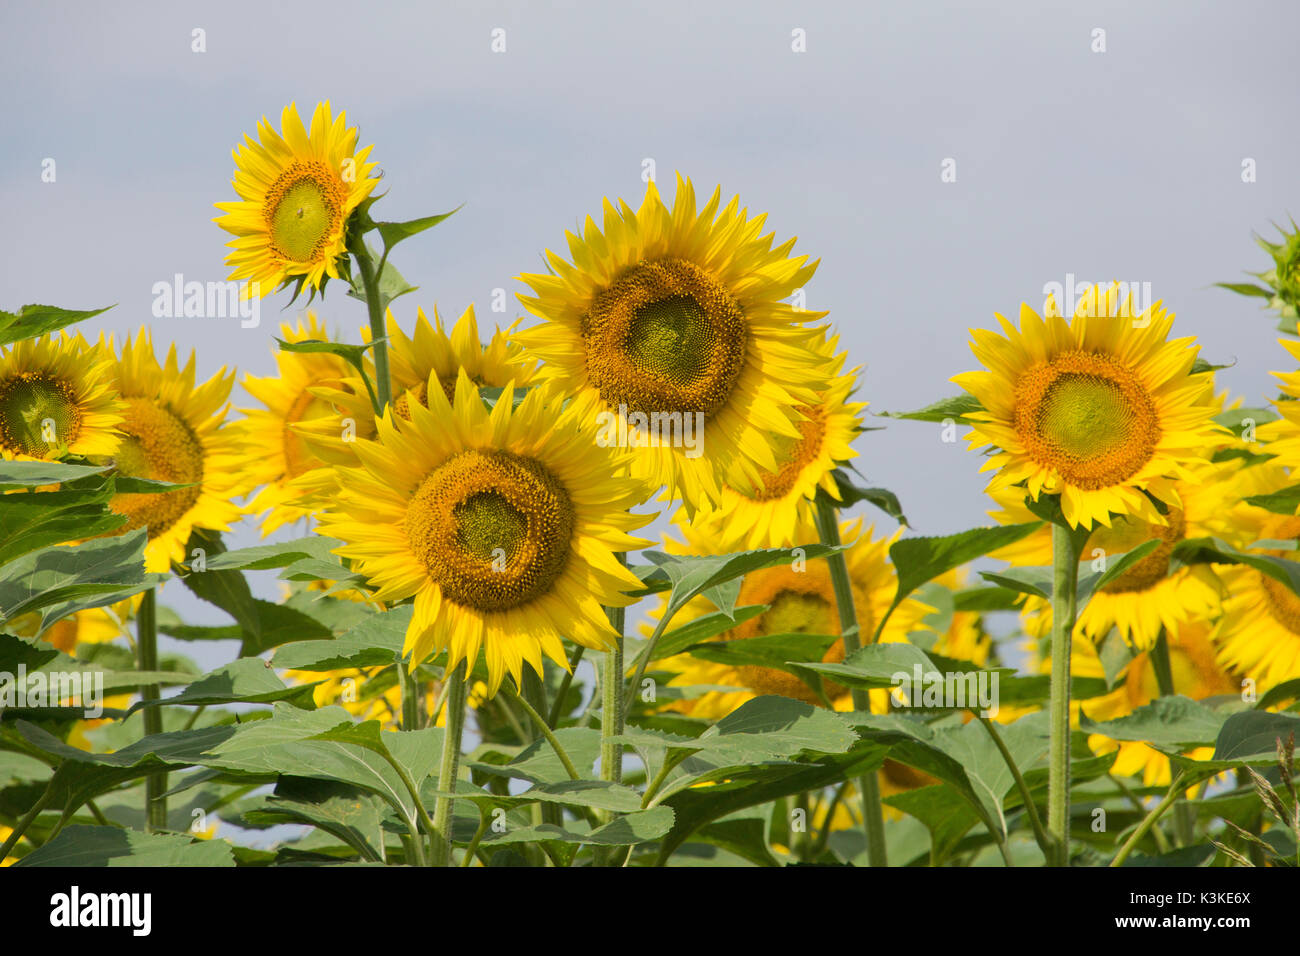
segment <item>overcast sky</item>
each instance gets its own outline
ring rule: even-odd
[[[515,279],[608,195],[639,205],[643,160],[652,159],[666,194],[678,169],[706,193],[719,184],[823,264],[807,291],[807,307],[828,310],[854,363],[864,365],[860,394],[874,410],[911,409],[955,392],[947,378],[972,366],[967,330],[1042,301],[1044,285],[1076,278],[1144,282],[1178,315],[1174,332],[1198,336],[1210,361],[1235,363],[1219,380],[1253,404],[1274,393],[1268,372],[1285,366],[1271,319],[1252,301],[1210,287],[1268,263],[1250,237],[1300,209],[1295,55],[1300,9],[1294,1],[1042,4],[734,2],[578,3],[8,3],[1,7],[0,308],[34,301],[78,308],[118,305],[84,330],[125,332],[152,321],[157,339],[196,349],[204,376],[225,364],[268,375],[281,300],[267,299],[260,328],[243,330],[235,319],[151,319],[152,286],[177,274],[202,282],[225,279],[225,234],[211,222],[214,202],[233,199],[231,147],[293,100],[306,118],[319,99],[345,110],[384,171],[383,219],[407,219],[466,205],[452,220],[400,247],[394,260],[419,291],[395,306],[408,328],[418,304],[453,317],[473,301],[483,318],[510,321],[518,314]],[[858,463],[872,483],[896,489],[918,532],[944,534],[986,521],[980,461],[927,424],[874,421],[889,427],[860,437]],[[365,310],[335,287],[319,311],[354,341]],[[506,288],[511,311],[491,313],[492,289]],[[956,182],[941,181],[944,160],[955,160]],[[505,53],[491,50],[495,29],[505,30]],[[56,181],[41,181],[47,158],[54,159]],[[1242,182],[1245,159],[1254,160],[1255,182]],[[803,31],[805,52],[793,51],[794,31]],[[200,28],[206,52],[192,51]]]

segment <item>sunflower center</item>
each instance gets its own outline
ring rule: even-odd
[[[1127,593],[1144,591],[1154,586],[1167,576],[1174,546],[1186,535],[1185,514],[1179,509],[1171,508],[1166,517],[1168,524],[1160,525],[1127,516],[1113,519],[1111,529],[1099,526],[1090,542],[1090,547],[1100,548],[1110,557],[1121,555],[1153,538],[1161,539],[1154,551],[1131,566],[1114,580],[1101,589],[1108,593]]]
[[[1272,577],[1261,572],[1260,577],[1266,600],[1267,608],[1276,621],[1296,635],[1300,635],[1300,598],[1288,587]]]
[[[581,322],[589,378],[609,407],[625,406],[631,412],[714,412],[726,403],[744,366],[749,333],[740,304],[720,282],[694,264],[679,259],[667,258],[638,264],[596,297]]]
[[[567,491],[540,462],[504,451],[467,450],[454,455],[425,478],[412,497],[404,523],[411,549],[448,600],[481,611],[502,611],[524,604],[546,594],[567,565],[576,516]]]
[[[764,473],[760,490],[751,499],[761,501],[784,498],[792,491],[801,473],[820,454],[826,430],[825,413],[820,407],[802,406],[797,410],[807,417],[796,424],[801,438],[791,439],[781,436],[775,437],[777,459],[779,466],[776,472]]]
[[[1072,350],[1028,370],[1016,384],[1014,428],[1031,458],[1041,465],[1057,471],[1066,482],[1088,491],[1118,484],[1133,476],[1149,461],[1161,436],[1155,405],[1135,372],[1109,355]]]
[[[110,502],[110,509],[129,518],[123,532],[146,526],[151,540],[171,528],[199,499],[204,472],[203,447],[195,434],[185,422],[168,409],[143,398],[128,398],[124,424],[120,426],[125,436],[114,459],[117,470],[128,476],[192,486],[167,492],[117,495]]]
[[[286,259],[297,262],[310,262],[319,259],[326,241],[336,232],[341,222],[344,197],[343,189],[327,165],[318,160],[300,160],[290,164],[267,192],[264,208],[270,232],[271,243],[275,251]]]
[[[81,417],[74,392],[68,384],[41,373],[21,372],[0,384],[0,443],[12,452],[39,458],[45,457],[58,447],[73,444],[79,432]]]
[[[829,576],[812,572],[798,572],[785,568],[774,568],[754,572],[744,577],[737,605],[766,604],[770,609],[722,635],[723,640],[744,639],[760,635],[789,633],[838,634],[840,630]],[[799,677],[782,670],[743,664],[737,668],[737,677],[755,694],[773,694],[816,704],[821,703],[820,697]],[[843,641],[835,641],[821,659],[828,663],[844,660]],[[833,699],[846,690],[835,682],[824,680],[826,694]],[[863,603],[855,587],[855,602],[861,614]],[[860,621],[865,630],[870,622]]]

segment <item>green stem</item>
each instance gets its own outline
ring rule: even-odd
[[[454,799],[451,795],[456,791],[462,739],[465,721],[467,689],[466,662],[462,659],[452,673],[445,678],[446,715],[443,748],[438,779],[438,788],[441,794],[436,800],[433,821],[433,845],[430,864],[437,867],[449,866],[451,858],[451,830]]]
[[[37,801],[29,810],[16,824],[9,836],[0,847],[0,862],[7,858],[10,852],[31,824],[47,806],[53,796],[53,781],[51,780]]]
[[[391,384],[386,343],[385,314],[380,299],[378,276],[369,252],[363,240],[359,239],[357,244],[358,248],[351,250],[361,272],[368,313],[371,341],[375,343],[372,349],[375,365],[375,384],[380,414],[391,402]]]
[[[548,725],[553,727],[557,725],[562,716],[563,705],[573,681],[577,666],[583,658],[586,647],[576,643],[568,660],[568,669],[562,678],[554,701],[548,715]]]
[[[619,783],[622,779],[622,765],[623,747],[613,739],[622,736],[624,729],[624,715],[622,706],[624,643],[621,633],[622,609],[610,609],[612,619],[614,610],[618,611],[620,635],[614,647],[606,652],[604,666],[605,672],[602,684],[603,698],[601,720],[601,780]]]
[[[582,779],[572,761],[554,733],[538,711],[523,695],[516,692],[507,685],[503,684],[504,688],[513,695],[516,700],[529,716],[555,752],[569,777],[574,781]]]
[[[1184,786],[1184,781],[1187,776],[1185,772],[1180,772],[1174,780],[1169,790],[1159,804],[1151,810],[1123,845],[1109,865],[1113,867],[1121,866],[1139,842],[1170,806],[1174,803]]]
[[[1075,543],[1070,529],[1062,524],[1053,524],[1054,578],[1052,596],[1052,639],[1051,650],[1049,772],[1047,829],[1054,843],[1054,859],[1048,861],[1057,866],[1069,865],[1070,724],[1070,678],[1073,628],[1075,623],[1078,563]]]
[[[482,839],[490,824],[491,816],[484,806],[479,806],[480,823],[465,853],[461,866],[466,868],[471,866]]]
[[[669,608],[665,608],[664,612],[657,623],[647,644],[638,657],[636,670],[623,698],[623,706],[624,712],[630,709],[648,664],[659,641],[666,629],[668,624],[675,615],[675,610],[670,612]]]
[[[1011,772],[1037,842],[1047,861],[1054,857],[1052,839],[1045,830],[1031,793],[1022,774],[994,722],[976,712],[975,718],[984,726]]]
[[[842,551],[837,550],[826,557],[836,601],[845,660],[860,648],[860,632],[846,560]],[[869,865],[873,867],[887,866],[883,810],[878,778],[874,771],[859,778],[858,785],[863,807],[863,823]],[[820,537],[825,545],[838,548],[841,543],[837,510],[834,503],[822,493],[816,499],[815,519]],[[854,710],[870,713],[869,693],[859,688],[851,691]]]
[[[144,592],[137,618],[137,665],[140,672],[152,672],[158,669],[156,613],[156,589],[150,588]],[[167,814],[165,794],[167,787],[167,773],[155,773],[147,776],[145,783],[146,815],[146,831],[152,833],[164,831],[167,827]],[[144,736],[152,736],[162,732],[162,717],[160,706],[143,707],[142,717]],[[160,699],[160,685],[151,684],[141,687],[141,700],[148,701]]]
[[[1174,682],[1167,635],[1165,629],[1161,628],[1149,656],[1150,662],[1157,681],[1158,690],[1161,697],[1173,696],[1176,692]],[[1194,810],[1188,802],[1180,797],[1174,808],[1174,830],[1176,841],[1180,846],[1190,846],[1194,843],[1195,819]]]

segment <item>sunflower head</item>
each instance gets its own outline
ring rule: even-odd
[[[560,636],[600,649],[615,638],[602,607],[632,604],[625,593],[640,584],[614,555],[645,543],[627,534],[650,519],[627,510],[645,498],[644,484],[624,476],[623,453],[597,445],[581,427],[581,419],[551,389],[531,389],[515,407],[513,383],[507,385],[490,411],[463,368],[451,402],[440,388],[428,391],[428,404],[411,403],[409,420],[387,413],[379,422],[377,440],[355,442],[360,467],[340,469],[340,492],[318,529],[345,541],[338,553],[353,560],[384,602],[414,598],[414,614],[405,641],[413,666],[445,649],[449,674],[462,659],[472,666],[483,649],[493,695],[507,672],[518,681],[524,661],[540,674],[543,654],[568,667]]]
[[[810,280],[818,264],[790,255],[794,239],[773,248],[773,235],[762,235],[764,216],[751,218],[735,198],[723,209],[720,190],[698,211],[693,185],[679,176],[673,207],[666,206],[652,181],[639,210],[605,201],[603,231],[589,216],[582,235],[567,234],[571,262],[551,251],[546,254],[552,273],[520,276],[536,294],[520,297],[528,311],[546,321],[514,335],[525,348],[525,358],[543,360],[539,375],[560,385],[591,418],[617,419],[619,434],[645,433],[632,460],[634,473],[682,500],[689,511],[719,501],[722,482],[746,489],[759,487],[762,474],[778,471],[774,440],[802,441],[800,406],[814,406],[828,385],[824,358],[815,346],[823,330],[804,324],[825,314],[796,311],[785,299]],[[703,443],[685,441],[686,418],[702,429]],[[652,430],[671,422],[670,434]]]
[[[170,347],[164,363],[158,363],[148,329],[142,329],[135,340],[127,340],[115,368],[115,386],[126,405],[119,448],[103,460],[129,476],[186,486],[161,493],[122,493],[111,498],[110,508],[129,519],[120,532],[147,527],[146,565],[150,571],[166,571],[172,562],[185,560],[185,543],[194,527],[224,531],[244,513],[232,500],[249,490],[239,464],[240,439],[230,428],[223,427],[235,374],[223,368],[205,383],[197,384],[193,352],[184,367],[180,367],[175,346]]]
[[[980,401],[981,410],[972,414],[971,447],[990,445],[997,450],[983,469],[998,469],[989,491],[1022,484],[1034,501],[1043,493],[1060,495],[1062,511],[1070,526],[1110,525],[1112,514],[1140,516],[1157,523],[1162,519],[1152,497],[1168,504],[1178,504],[1170,482],[1187,474],[1188,465],[1202,460],[1222,430],[1211,421],[1218,409],[1209,373],[1193,374],[1197,350],[1190,339],[1167,339],[1174,319],[1157,302],[1138,314],[1130,297],[1121,301],[1117,283],[1107,289],[1096,285],[1086,293],[1069,323],[1049,298],[1044,318],[1022,305],[1019,330],[1000,315],[1003,335],[974,329],[972,349],[987,370],[960,374],[953,379]]]
[[[81,336],[59,335],[20,340],[0,353],[0,455],[7,459],[46,460],[69,454],[95,455],[112,453],[118,445],[125,406],[112,389],[112,356],[99,346],[89,346]]]
[[[357,129],[346,127],[346,113],[333,118],[329,102],[318,103],[307,131],[293,103],[284,109],[278,134],[265,118],[258,124],[259,142],[248,135],[234,153],[236,171],[232,184],[240,199],[215,205],[225,213],[213,221],[235,235],[226,264],[233,266],[232,279],[249,279],[247,294],[267,295],[296,277],[315,289],[322,288],[328,277],[338,278],[337,259],[345,253],[345,235],[349,217],[370,194],[379,180],[370,175],[376,164],[367,161],[372,146],[357,150]]]

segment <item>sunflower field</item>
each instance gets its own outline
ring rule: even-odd
[[[302,309],[274,333],[276,373],[265,378],[213,367],[143,326],[128,338],[78,331],[97,312],[29,304],[0,316],[0,858],[7,865],[555,867],[755,866],[1300,867],[1295,741],[1300,714],[1300,229],[1264,241],[1258,279],[1223,291],[1256,297],[1281,320],[1277,378],[1252,403],[1216,384],[1217,366],[1177,324],[1173,303],[1145,300],[1124,282],[1089,285],[1069,309],[1053,295],[999,315],[989,303],[970,332],[970,371],[930,382],[935,402],[915,411],[885,410],[831,316],[802,305],[819,263],[722,187],[701,189],[684,174],[621,199],[596,196],[576,227],[553,234],[507,325],[422,304],[396,264],[430,230],[457,230],[457,210],[410,219],[347,115],[325,102],[261,121],[236,147],[230,192],[214,191],[213,257],[222,238],[239,309],[266,299]],[[871,483],[873,430],[911,420],[966,442],[952,481],[986,482],[987,512],[951,534],[920,535],[907,524],[925,504]],[[339,332],[329,310],[344,295],[365,304],[367,324]],[[206,642],[237,642],[238,655],[214,668],[195,662]],[[170,606],[174,596],[198,599],[211,613],[200,623]],[[250,527],[268,541],[231,549],[222,536]],[[272,579],[278,601],[249,583]]]

